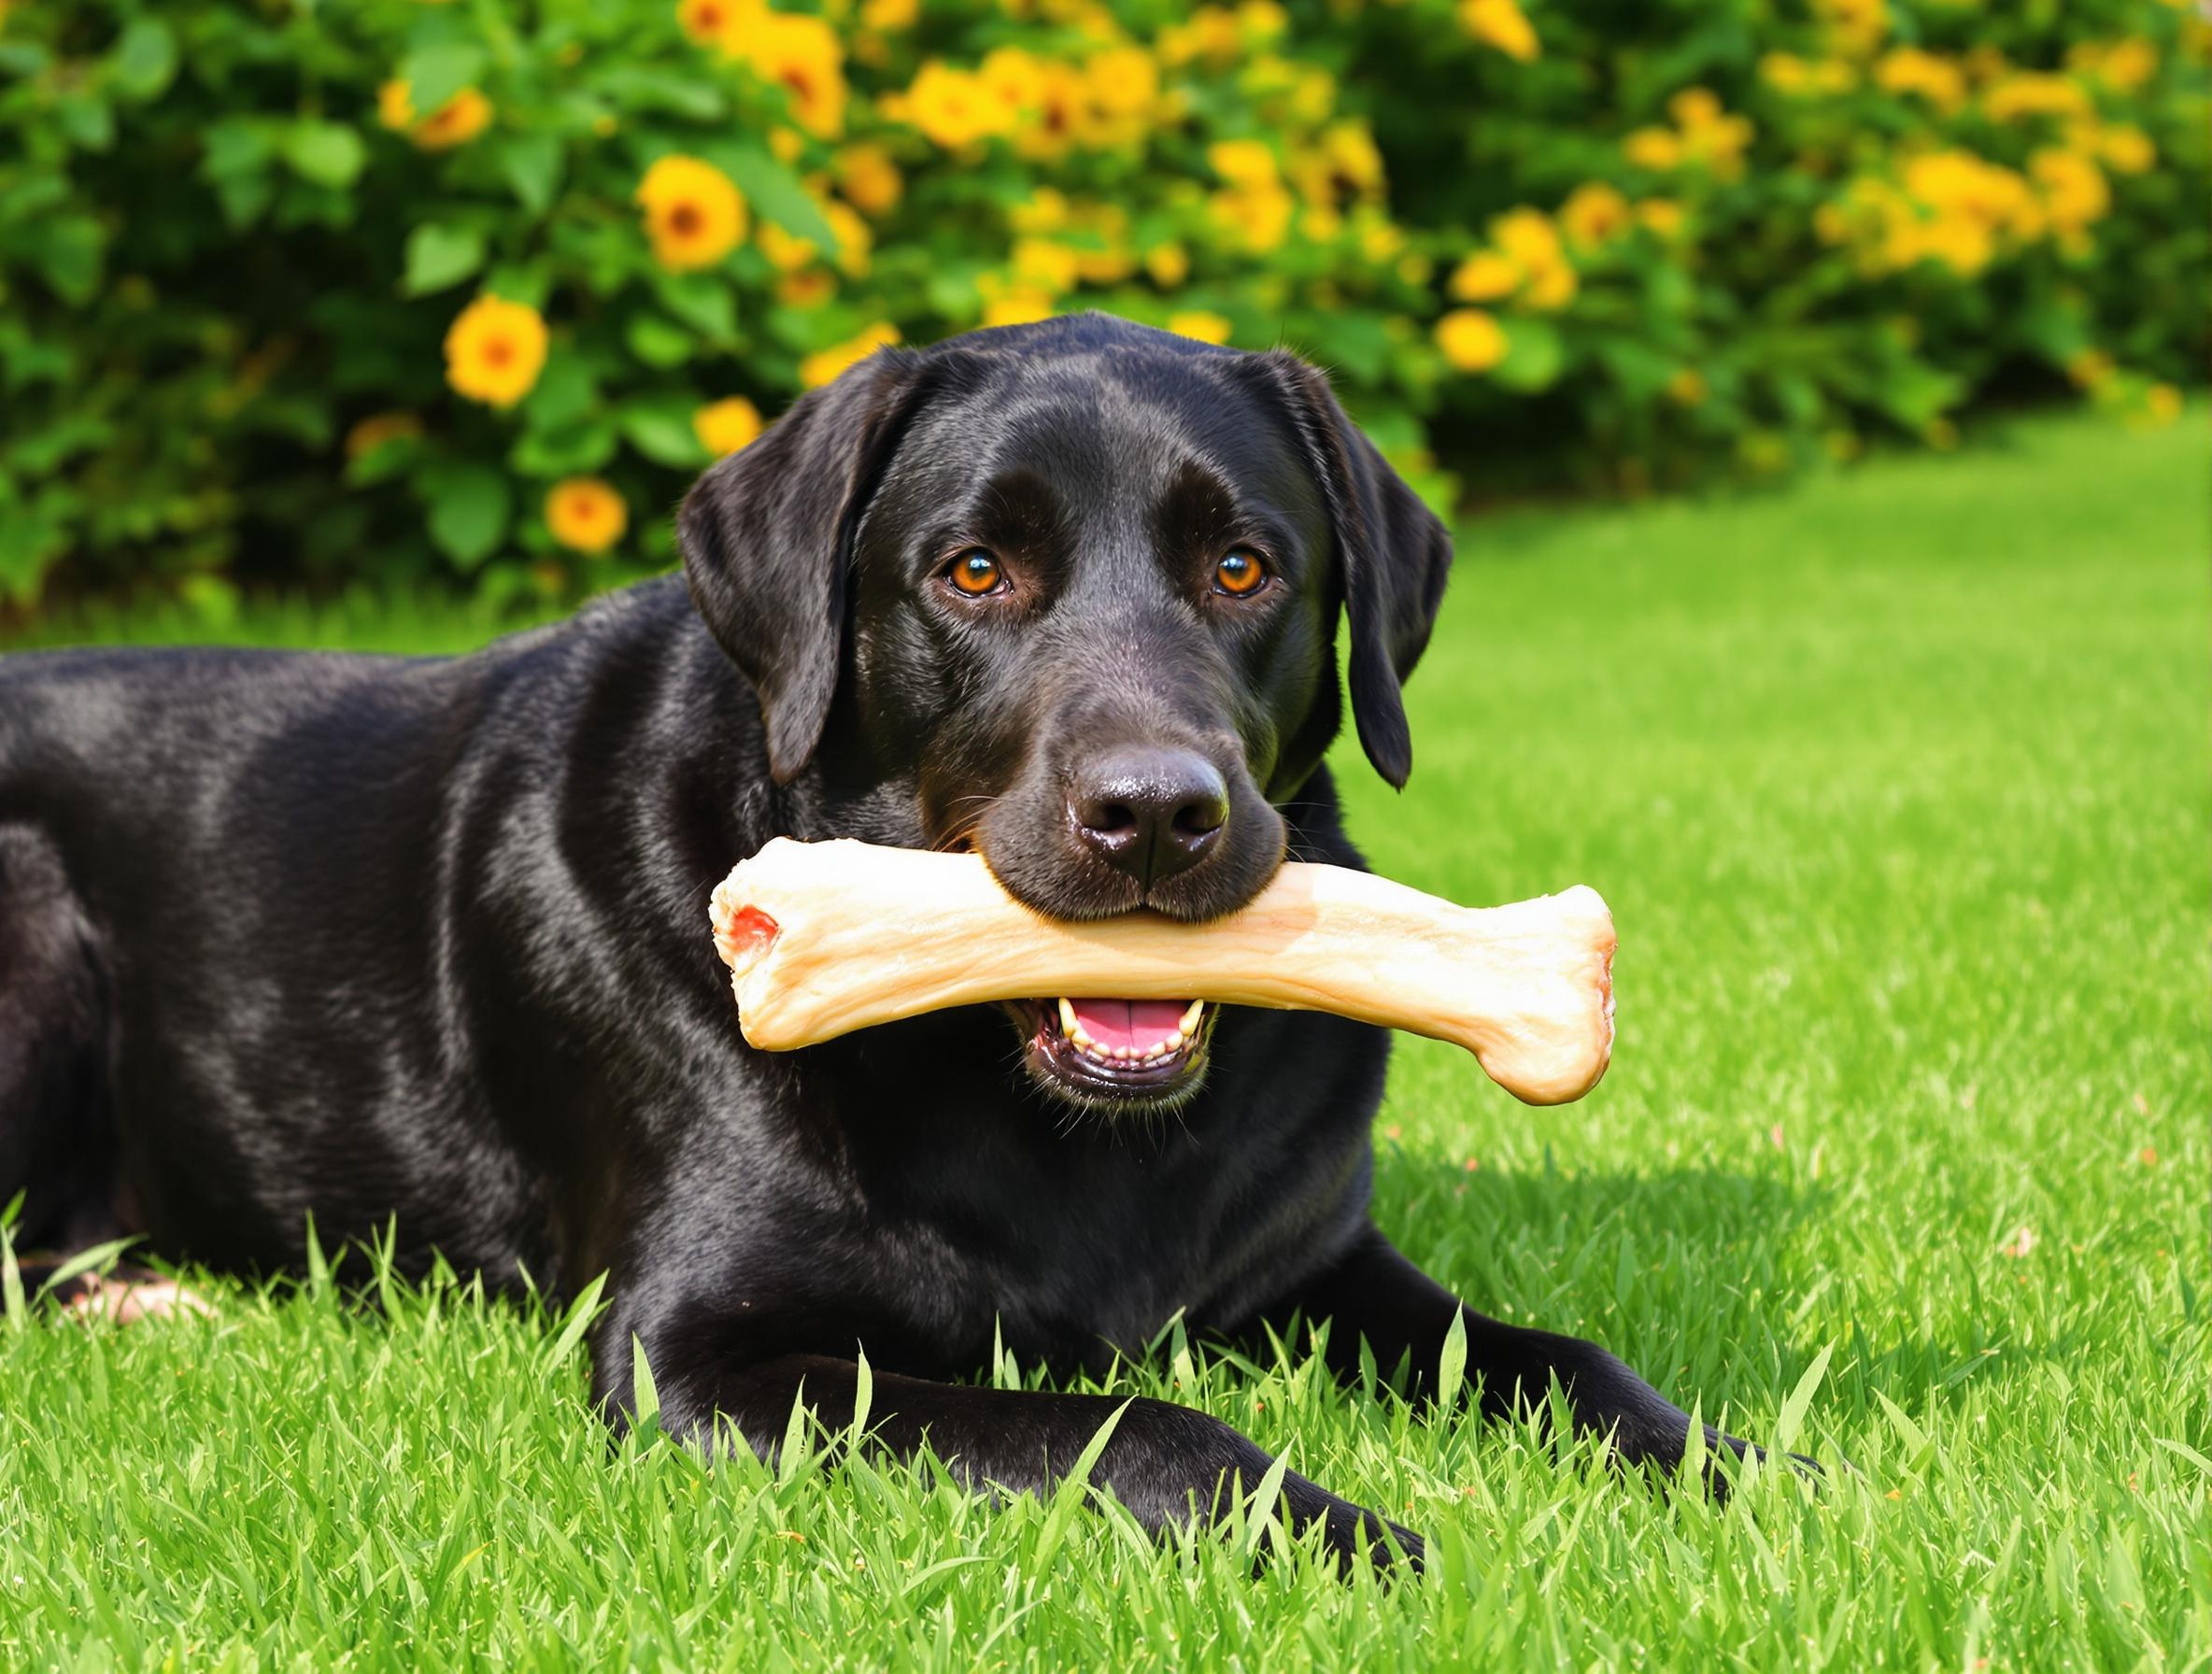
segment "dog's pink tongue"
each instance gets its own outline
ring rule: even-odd
[[[1148,1048],[1175,1034],[1188,1001],[1170,1000],[1071,998],[1070,1004],[1084,1030],[1099,1044],[1108,1047]]]

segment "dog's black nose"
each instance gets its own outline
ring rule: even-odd
[[[1196,864],[1218,840],[1228,817],[1227,789],[1222,773],[1206,759],[1189,750],[1142,748],[1109,753],[1085,765],[1069,795],[1069,813],[1079,838],[1110,864],[1148,887]]]

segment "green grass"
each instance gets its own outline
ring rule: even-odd
[[[2212,1658],[2212,1332],[2206,1325],[2209,582],[2201,436],[2029,425],[1967,457],[1885,462],[1763,499],[1507,518],[1470,530],[1446,619],[1411,692],[1419,765],[1400,798],[1341,758],[1355,825],[1382,870],[1472,902],[1592,882],[1621,924],[1619,1048],[1609,1078],[1581,1105],[1524,1110],[1447,1048],[1403,1043],[1378,1135],[1377,1215],[1410,1254],[1486,1310],[1597,1338],[1737,1431],[1854,1460],[1817,1495],[1780,1472],[1754,1476],[1725,1511],[1612,1480],[1583,1452],[1336,1391],[1302,1351],[1245,1365],[1170,1342],[1109,1387],[1194,1398],[1341,1492],[1389,1508],[1431,1537],[1432,1569],[1418,1584],[1338,1583],[1301,1557],[1249,1577],[1241,1535],[1155,1551],[1118,1515],[980,1506],[929,1466],[700,1464],[667,1445],[609,1451],[556,1328],[447,1287],[343,1308],[327,1289],[221,1292],[220,1317],[118,1330],[51,1323],[0,1328],[0,1665],[706,1667],[2202,1667]],[[409,642],[427,623],[294,615],[240,635]]]

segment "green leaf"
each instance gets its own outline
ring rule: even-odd
[[[523,404],[523,416],[532,430],[549,430],[571,424],[592,415],[600,403],[599,387],[589,365],[581,356],[564,355],[551,360]]]
[[[1438,1372],[1437,1401],[1439,1408],[1447,1410],[1454,1403],[1463,1385],[1468,1349],[1464,1310],[1455,1308],[1440,1349]]]
[[[627,111],[664,111],[709,123],[722,120],[728,112],[728,97],[712,82],[673,76],[664,65],[637,64],[606,69],[596,78],[595,87]]]
[[[359,134],[348,125],[307,118],[291,124],[280,144],[286,161],[297,174],[313,183],[335,190],[349,186],[359,175],[365,161],[365,149]]]
[[[1501,388],[1517,392],[1533,393],[1552,386],[1565,366],[1565,349],[1557,330],[1544,320],[1518,317],[1504,323],[1508,347],[1504,359],[1489,373],[1490,379]]]
[[[551,205],[559,190],[565,164],[565,150],[559,137],[548,133],[512,135],[500,143],[497,153],[502,172],[524,206],[533,214],[543,214]]]
[[[178,55],[176,39],[168,25],[154,17],[139,16],[124,29],[109,60],[109,81],[119,93],[135,100],[149,100],[164,91],[177,71]]]
[[[1286,1449],[1271,1462],[1252,1497],[1243,1539],[1243,1552],[1247,1559],[1255,1554],[1269,1529],[1276,1525],[1283,1482],[1287,1472],[1289,1455]],[[1461,1316],[1454,1313],[1455,1325]]]
[[[698,148],[698,154],[730,176],[749,202],[750,208],[795,237],[810,240],[825,252],[836,249],[836,235],[813,197],[805,190],[799,177],[766,150],[741,141],[708,143]]]
[[[649,1367],[646,1355],[640,1338],[632,1332],[633,1369],[632,1374],[633,1398],[632,1431],[642,1438],[659,1426],[659,1404],[657,1390]]]
[[[1091,1474],[1134,1397],[1116,1407],[1097,1430],[1057,1488],[1031,1559],[1030,1573],[1040,1574],[1048,1567],[1083,1501]]]
[[[85,150],[104,153],[112,148],[115,135],[114,115],[109,104],[104,99],[91,93],[78,92],[65,95],[54,101],[53,111],[57,125],[73,146]]]
[[[1823,1347],[1782,1405],[1773,1436],[1773,1446],[1778,1451],[1788,1451],[1796,1443],[1812,1399],[1827,1369],[1834,1347],[1832,1343]]]
[[[685,275],[659,274],[655,279],[655,291],[664,307],[712,342],[727,342],[736,334],[737,319],[735,298],[728,283],[703,272]]]
[[[617,420],[623,434],[641,454],[657,463],[674,468],[696,468],[707,460],[691,420],[696,404],[688,398],[658,397],[628,404]]]
[[[26,604],[37,597],[46,570],[59,559],[68,545],[67,531],[61,521],[39,508],[0,504],[0,597]]]
[[[418,117],[428,117],[463,89],[475,85],[484,70],[485,55],[480,47],[465,42],[446,42],[424,47],[409,53],[400,64],[398,76],[407,86],[409,99]]]
[[[66,216],[49,220],[38,231],[35,259],[49,286],[64,301],[78,305],[89,303],[100,285],[104,240],[99,224],[88,216]]]
[[[663,370],[682,364],[693,355],[695,345],[692,335],[674,323],[655,313],[642,312],[631,317],[625,330],[625,342],[633,355],[647,365]]]
[[[481,464],[451,463],[428,469],[419,480],[429,500],[428,530],[436,545],[463,570],[473,571],[499,546],[506,532],[512,513],[510,484],[503,473]]]
[[[550,270],[542,261],[523,263],[503,263],[494,267],[487,277],[483,290],[504,300],[523,304],[543,312],[550,293],[553,280]]]
[[[547,1372],[553,1371],[564,1366],[598,1315],[600,1303],[608,1275],[603,1271],[586,1285],[571,1305],[557,1338],[546,1355],[543,1364]]]
[[[15,1253],[11,1228],[7,1223],[0,1223],[0,1313],[12,1332],[21,1332],[29,1324],[24,1290]]]
[[[105,1241],[79,1251],[56,1265],[40,1284],[38,1294],[44,1295],[56,1291],[75,1278],[97,1269],[105,1272],[137,1238],[136,1234]]]
[[[450,287],[478,271],[486,256],[485,239],[478,231],[435,223],[420,224],[407,236],[401,290],[407,296],[418,296]]]
[[[848,1435],[848,1446],[857,1451],[866,1433],[866,1424],[872,1402],[872,1372],[864,1350],[857,1355],[856,1382],[851,1426]]]
[[[597,471],[611,461],[619,444],[614,424],[596,418],[526,433],[510,452],[509,462],[515,471],[529,476],[548,477]]]

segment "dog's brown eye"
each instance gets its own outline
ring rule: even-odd
[[[1234,596],[1247,596],[1258,590],[1269,577],[1269,571],[1258,554],[1248,548],[1232,548],[1217,563],[1214,574],[1214,584],[1217,590]]]
[[[997,560],[987,550],[978,547],[965,550],[954,559],[946,574],[953,587],[965,596],[983,597],[1001,590],[1005,585],[1004,574]]]

